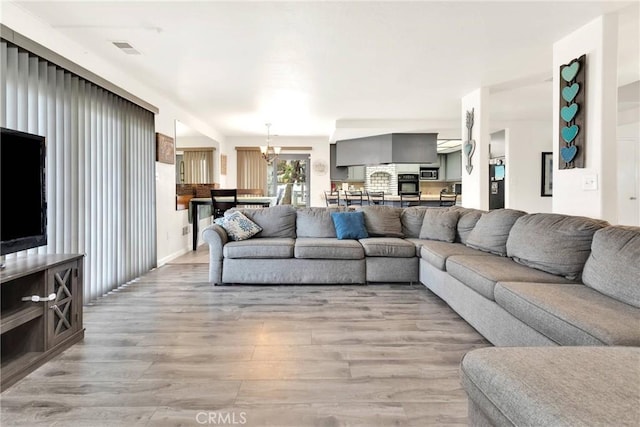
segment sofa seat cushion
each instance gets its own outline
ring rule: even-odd
[[[293,258],[294,252],[294,244],[295,240],[291,238],[254,238],[247,240],[227,243],[223,248],[223,254],[225,258],[238,259],[243,259],[252,258],[256,259],[279,258]]]
[[[494,300],[494,288],[496,283],[500,281],[555,283],[575,283],[561,277],[521,265],[508,258],[497,256],[453,255],[446,260],[446,270],[451,276],[460,281],[489,300]]]
[[[358,240],[364,249],[365,255],[369,257],[380,257],[403,258],[416,257],[416,248],[413,243],[400,238],[388,237],[372,237]]]
[[[495,286],[495,299],[498,304],[510,313],[534,329],[561,345],[627,345],[640,346],[640,309],[618,301],[581,284],[557,284],[500,282]]]
[[[336,238],[298,238],[295,243],[294,250],[294,254],[295,258],[315,259],[332,259],[355,260],[364,259],[364,250],[361,244],[355,240],[340,240]]]
[[[640,388],[637,381],[640,362],[640,349],[625,347],[493,347],[474,350],[464,355],[460,370],[462,383],[470,399],[482,412],[492,425],[543,426],[599,426],[615,425],[636,426],[640,424]]]
[[[424,259],[432,265],[440,270],[445,271],[446,267],[446,261],[450,256],[457,255],[486,256],[493,257],[489,253],[477,250],[460,243],[451,243],[439,241],[425,240],[421,240],[420,257]]]
[[[420,252],[423,244],[429,240],[427,240],[416,238],[405,238],[406,241],[410,242],[415,245],[416,251],[416,256],[420,258]]]

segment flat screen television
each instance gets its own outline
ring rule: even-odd
[[[0,127],[0,256],[40,246],[47,245],[47,210],[45,180],[45,166],[46,152],[45,137],[8,129]]]

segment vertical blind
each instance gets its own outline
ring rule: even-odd
[[[247,149],[237,148],[237,187],[241,189],[263,189],[263,194],[267,194],[267,164],[261,155],[260,149]]]
[[[213,183],[214,150],[201,151],[184,150],[183,159],[185,167],[185,183],[202,184]]]
[[[156,236],[154,114],[2,39],[0,43],[1,53],[0,86],[2,90],[0,118],[3,127],[46,136],[47,246],[28,251],[32,253],[85,253],[84,303],[94,299],[150,270],[156,263]]]

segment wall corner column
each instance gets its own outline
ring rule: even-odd
[[[489,89],[483,86],[462,97],[461,122],[461,132],[463,144],[462,167],[462,203],[464,207],[488,210],[489,206],[489,146],[490,142],[489,121]],[[465,155],[464,143],[469,137],[467,127],[467,112],[473,111],[474,117],[471,139],[475,140],[475,149],[471,158],[471,164],[473,168],[470,174],[466,171],[467,159]]]

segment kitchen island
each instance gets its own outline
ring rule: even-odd
[[[424,195],[421,195],[420,199],[419,206],[436,207],[440,207],[440,196],[437,194],[428,194]],[[401,198],[399,195],[389,195],[385,194],[384,199],[384,203],[374,203],[379,205],[383,204],[387,206],[402,207]],[[339,205],[347,205],[344,194],[341,190],[339,193]],[[368,198],[365,192],[363,192],[362,201],[362,205],[369,205]],[[462,201],[460,193],[457,196],[456,205],[460,205]],[[356,203],[351,199],[349,205],[354,206],[360,205]],[[443,194],[453,196],[453,193],[445,193]],[[417,201],[412,201],[412,206],[414,206]],[[405,204],[406,206],[407,200],[406,199]]]

